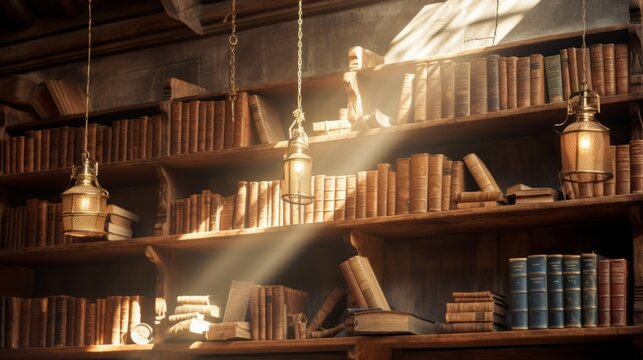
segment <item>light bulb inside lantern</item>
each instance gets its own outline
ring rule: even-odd
[[[298,173],[301,173],[304,169],[304,165],[300,162],[295,162],[294,165],[294,171]]]
[[[84,210],[82,211],[88,210],[91,204],[91,200],[86,197],[83,197],[80,202],[80,210]]]
[[[580,139],[579,144],[580,149],[586,151],[591,149],[591,141],[587,135],[583,134]]]

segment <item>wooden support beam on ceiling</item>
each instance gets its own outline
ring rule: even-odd
[[[4,12],[12,25],[11,28],[17,30],[22,30],[27,28],[33,23],[35,19],[29,7],[24,0],[4,0],[0,2],[0,10]]]

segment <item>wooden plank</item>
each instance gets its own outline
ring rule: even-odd
[[[168,352],[172,352],[187,353],[195,355],[199,354],[203,355],[207,354],[211,355],[226,354],[258,354],[281,353],[285,354],[292,353],[311,353],[316,352],[323,353],[328,352],[347,351],[363,339],[359,337],[339,337],[335,338],[308,339],[296,340],[249,341],[235,342],[196,342],[184,344],[157,344],[155,348],[161,351]]]
[[[13,350],[0,350],[0,358],[13,359],[99,359],[103,359],[107,357],[116,359],[123,358],[147,358],[152,350],[154,345],[98,345],[86,347],[66,347],[44,348],[36,348]]]
[[[347,358],[351,360],[393,360],[393,352],[391,348],[385,347],[369,346],[365,346],[357,345],[349,350]]]

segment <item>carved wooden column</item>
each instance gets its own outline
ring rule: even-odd
[[[176,269],[172,265],[175,260],[174,252],[170,250],[157,248],[151,245],[147,245],[145,249],[145,254],[149,261],[153,263],[156,269],[155,302],[155,312],[154,343],[160,342],[163,334],[165,334],[167,323],[167,310],[175,308],[175,298],[176,278],[173,269]]]
[[[632,256],[632,268],[634,289],[634,293],[636,294],[639,291],[643,291],[643,222],[641,216],[641,207],[638,205],[633,205],[629,207],[629,216],[631,224],[633,245]],[[643,324],[643,298],[637,299],[636,295],[634,296],[633,307],[633,314],[634,324],[637,325]]]

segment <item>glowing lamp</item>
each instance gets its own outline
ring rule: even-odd
[[[283,194],[282,198],[289,203],[300,204],[308,204],[312,202],[314,198],[311,194],[312,158],[307,154],[308,148],[308,143],[307,136],[302,127],[291,130],[291,135],[286,153],[285,153],[283,162],[284,182]]]

